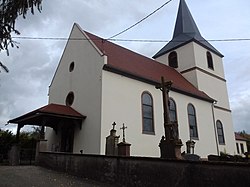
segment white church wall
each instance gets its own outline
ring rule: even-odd
[[[223,65],[222,58],[217,55],[214,53],[210,51],[208,52],[210,52],[212,56],[214,69],[208,68],[207,57],[207,49],[194,42],[193,41],[194,54],[194,58],[196,67],[198,67],[204,70],[217,76],[218,76],[223,79],[225,78],[224,74],[224,70]]]
[[[215,121],[220,120],[223,126],[224,136],[225,140],[225,144],[223,145],[219,145],[219,148],[220,152],[226,153],[234,155],[235,153],[235,139],[233,126],[232,121],[232,117],[231,112],[216,108],[214,109],[215,117]]]
[[[226,109],[230,109],[228,95],[226,82],[215,77],[205,74],[202,72],[198,70],[197,69],[196,74],[198,78],[198,89],[205,92],[206,94],[217,101],[216,105],[220,107],[222,107]]]
[[[197,88],[198,88],[198,84],[197,75],[194,69],[193,71],[189,71],[182,74],[182,76],[186,79]]]
[[[159,156],[159,150],[158,145],[161,137],[164,133],[163,128],[163,122],[160,113],[162,114],[162,103],[154,97],[161,97],[161,93],[152,86],[129,78],[105,71],[103,71],[102,106],[102,133],[101,154],[105,154],[105,137],[109,135],[109,132],[112,128],[111,124],[115,122],[117,123],[116,130],[117,130],[117,134],[121,136],[120,141],[122,140],[122,132],[120,129],[123,123],[128,127],[126,130],[126,141],[132,144],[131,149],[131,155],[144,156]],[[141,95],[145,90],[151,93],[153,97],[153,102],[155,113],[154,119],[155,129],[155,135],[142,134],[142,126],[141,103]]]
[[[177,54],[178,66],[179,67],[175,69],[180,72],[188,69],[195,66],[194,55],[194,51],[193,42],[191,42],[174,50]],[[168,58],[169,55],[172,51],[169,52],[155,59],[157,61],[166,65],[169,65]]]
[[[216,154],[218,153],[217,149],[216,140],[215,130],[211,103],[207,102],[194,98],[177,93],[173,92],[170,93],[171,97],[172,95],[175,100],[177,107],[178,122],[180,131],[180,136],[183,142],[183,145],[186,141],[190,140],[189,127],[187,109],[188,104],[192,104],[195,107],[197,124],[198,134],[198,139],[191,138],[196,142],[195,145],[195,153],[203,157],[207,157],[207,155],[212,154]],[[184,149],[185,151],[186,149],[186,145],[184,145]]]
[[[131,144],[131,155],[138,156],[159,156],[160,152],[158,145],[162,135],[164,135],[163,119],[162,98],[161,91],[156,89],[153,85],[146,84],[132,79],[109,72],[103,71],[102,108],[102,118],[101,149],[101,154],[105,154],[105,137],[107,137],[112,127],[111,124],[114,122],[118,123],[116,128],[118,136],[123,134],[120,128],[124,122],[127,127],[126,131],[126,141]],[[170,96],[175,100],[177,107],[177,113],[179,125],[179,129],[180,137],[184,144],[189,139],[189,130],[187,110],[187,106],[190,102],[195,106],[197,114],[197,121],[199,137],[199,140],[195,140],[196,144],[195,152],[205,158],[209,154],[217,154],[214,126],[212,112],[211,103],[206,102],[171,91]],[[153,98],[154,105],[155,135],[142,134],[141,94],[145,91],[150,92]],[[184,145],[181,150],[186,151],[186,146]],[[120,141],[123,139],[120,136]]]
[[[58,151],[59,151],[59,149],[61,141],[60,142],[61,133],[60,131],[56,133],[52,128],[48,127],[46,127],[45,139],[48,140],[47,145],[47,151],[53,151],[51,152]]]
[[[74,141],[74,152],[79,154],[82,149],[85,153],[93,153],[98,154],[100,151],[100,126],[101,116],[100,112],[101,104],[101,73],[104,62],[104,57],[101,57],[99,53],[88,40],[69,40],[66,47],[49,90],[49,103],[56,103],[65,105],[65,101],[68,93],[73,90],[75,98],[71,107],[87,117],[83,122],[81,131],[78,126],[75,128]],[[75,38],[85,38],[80,29],[75,24],[70,37]],[[74,62],[75,66],[72,72],[69,71],[70,62]]]

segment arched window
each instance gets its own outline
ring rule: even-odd
[[[169,111],[170,121],[173,122],[177,122],[177,118],[176,105],[174,100],[173,99],[169,99]]]
[[[187,111],[188,109],[188,117],[190,132],[190,138],[198,138],[198,132],[197,127],[196,114],[194,106],[192,104],[188,104]]]
[[[169,65],[169,66],[174,68],[178,68],[178,66],[177,53],[174,51],[170,53],[168,57]]]
[[[213,61],[213,59],[211,54],[208,50],[207,52],[207,60],[208,68],[212,69],[213,70],[214,70]]]
[[[224,133],[223,129],[223,125],[222,125],[221,121],[217,120],[216,124],[217,130],[217,132],[219,144],[225,144]]]
[[[151,94],[147,92],[143,92],[142,97],[142,111],[143,129],[143,133],[152,134],[154,134],[154,124],[153,107],[153,100]]]

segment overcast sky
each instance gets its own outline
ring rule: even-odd
[[[123,30],[141,19],[159,7],[167,1],[163,0],[135,0],[131,1],[117,0],[43,0],[43,9],[41,13],[36,12],[35,16],[28,16],[25,20],[20,17],[17,22],[16,28],[21,32],[21,36],[34,37],[68,37],[70,33],[73,23],[77,23],[85,30],[102,37],[107,38]],[[6,122],[11,119],[40,107],[46,105],[48,101],[48,88],[65,46],[66,41],[58,40],[30,40],[16,39],[19,44],[19,49],[11,49],[8,57],[4,51],[0,52],[0,60],[8,66],[10,73],[0,72],[0,129],[17,128],[12,125],[5,126]],[[233,38],[246,39],[250,39],[250,0],[244,0],[231,1],[225,0],[209,0],[205,1],[197,0],[186,0],[190,10],[194,18],[203,37],[208,40],[213,39],[229,39]],[[250,134],[250,41],[239,41],[235,42],[209,42],[215,47],[225,56],[223,60],[234,124],[235,131],[247,130]],[[170,40],[172,37],[179,1],[180,0],[173,0],[152,16],[132,29],[117,37],[120,39],[138,39],[161,40]],[[146,56],[151,57],[167,43],[120,42],[115,42],[118,44],[142,54]]]

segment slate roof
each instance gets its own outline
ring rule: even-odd
[[[191,14],[185,1],[186,0],[180,0],[180,1],[175,27],[174,33],[171,41],[167,44],[158,52],[152,58],[156,58],[184,45],[190,42],[195,42],[218,55],[218,56],[222,57],[224,56],[207,41],[203,38]]]
[[[162,76],[164,76],[165,80],[173,80],[172,90],[181,93],[207,101],[211,102],[215,101],[203,92],[200,91],[188,81],[177,71],[175,69],[144,56],[125,48],[103,39],[88,32],[82,30],[86,35],[94,44],[99,50],[107,56],[107,64],[104,65],[103,69],[109,71],[116,73],[135,79],[155,85],[160,82]]]

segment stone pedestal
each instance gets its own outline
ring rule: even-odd
[[[15,166],[20,164],[20,145],[16,144],[12,146],[10,151],[9,154],[9,162],[11,166]]]
[[[118,144],[118,155],[121,156],[130,156],[130,148],[131,144],[124,142],[122,142]]]
[[[117,156],[118,154],[118,145],[117,145],[119,141],[119,137],[121,136],[116,136],[116,130],[112,129],[110,132],[110,134],[107,138],[106,136],[106,144],[105,155]]]
[[[36,150],[35,161],[37,162],[39,154],[39,152],[43,152],[47,151],[47,140],[39,140],[37,141]]]
[[[194,152],[195,142],[193,140],[189,140],[186,142],[187,154],[194,154]]]
[[[181,146],[183,145],[181,141],[182,140],[173,141],[175,140],[169,140],[171,141],[165,140],[161,140],[160,145],[159,143],[161,158],[180,159],[182,159],[181,152]]]

